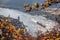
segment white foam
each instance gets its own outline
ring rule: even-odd
[[[35,33],[39,31],[37,30],[40,30],[44,33],[45,32],[51,28],[53,28],[56,24],[57,26],[57,22],[50,20],[48,20],[44,17],[40,15],[41,16],[34,15],[36,16],[33,16],[29,14],[16,10],[3,8],[0,8],[0,15],[3,15],[7,17],[9,14],[10,16],[11,17],[17,19],[18,15],[20,17],[20,21],[22,21],[25,25],[29,26],[26,28],[31,35],[36,36],[37,34]],[[41,26],[36,23],[37,21],[43,25],[47,27],[45,28]],[[33,21],[31,20],[34,19]]]

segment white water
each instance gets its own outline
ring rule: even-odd
[[[16,10],[3,8],[0,8],[0,15],[3,15],[7,17],[9,15],[11,16],[9,17],[16,18],[17,20],[18,15],[20,17],[20,21],[22,21],[25,25],[29,26],[25,29],[27,29],[31,35],[36,36],[37,34],[35,33],[39,30],[41,30],[43,33],[48,30],[50,31],[51,29],[49,28],[52,28],[57,25],[57,22],[50,20],[48,20],[44,17],[40,15],[40,16],[37,15],[33,16],[29,14]],[[45,27],[45,28],[37,24],[36,22],[38,22],[47,27]]]

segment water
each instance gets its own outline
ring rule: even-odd
[[[38,2],[40,4],[41,3],[45,3],[45,0],[0,0],[0,6],[8,7],[15,8],[19,8],[21,11],[21,9],[25,9],[23,8],[25,3],[27,3],[31,5],[32,5],[36,2]],[[22,11],[23,11],[24,10],[22,10]]]
[[[23,25],[27,25],[26,30],[27,28],[27,30],[31,35],[36,36],[37,34],[35,33],[39,30],[41,30],[43,33],[47,31],[47,30],[51,31],[51,27],[52,28],[57,25],[57,22],[56,22],[52,20],[48,20],[47,18],[40,15],[41,16],[35,15],[31,15],[27,13],[22,12],[17,10],[5,8],[0,8],[0,15],[2,15],[6,17],[8,17],[9,14],[10,16],[11,17],[17,19],[19,15],[20,19],[20,21],[21,21],[25,24]],[[38,24],[35,22],[38,22],[43,25],[45,26],[45,28]]]

